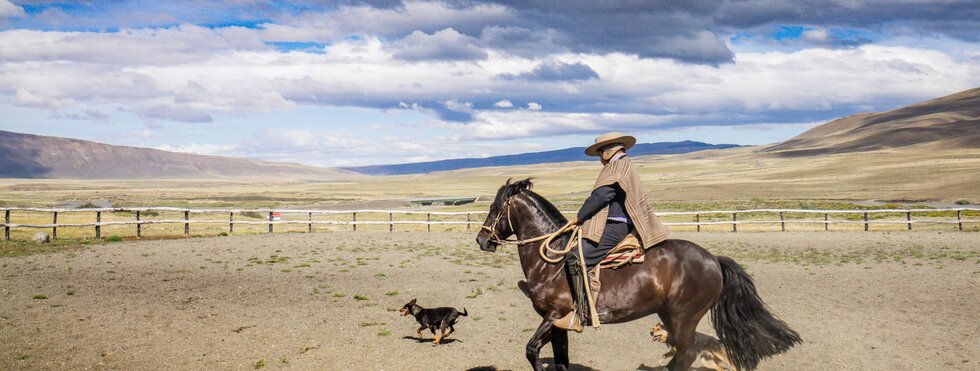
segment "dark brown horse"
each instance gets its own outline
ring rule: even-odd
[[[785,351],[801,341],[798,334],[770,313],[759,297],[750,276],[736,263],[728,257],[716,257],[692,242],[672,239],[659,244],[647,251],[644,263],[604,271],[601,276],[602,287],[597,300],[597,309],[601,323],[619,323],[635,320],[655,313],[659,315],[670,335],[670,342],[678,351],[667,366],[668,370],[687,370],[695,360],[697,350],[692,349],[696,327],[703,316],[711,309],[713,326],[735,365],[744,370],[754,369],[760,360]],[[540,349],[548,342],[552,343],[557,370],[567,370],[569,366],[567,332],[552,325],[554,321],[573,309],[573,302],[567,279],[561,264],[549,264],[539,256],[538,242],[517,248],[522,268],[526,278],[533,307],[543,320],[526,346],[526,355],[534,370],[544,369],[539,360]],[[501,240],[515,234],[519,240],[530,239],[559,230],[567,221],[552,203],[530,190],[532,183],[528,179],[506,184],[499,189],[477,241],[482,250],[493,252]],[[565,245],[567,236],[554,242],[556,249]]]

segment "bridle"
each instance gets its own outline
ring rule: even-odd
[[[508,240],[499,237],[496,231],[496,227],[506,212],[508,225],[513,228],[510,216],[510,206],[515,197],[511,196],[506,200],[501,210],[488,228],[486,225],[481,225],[481,228],[488,231],[490,235],[490,241],[496,244],[500,245],[515,244],[519,245],[524,244],[519,240]]]
[[[557,263],[564,260],[564,255],[568,254],[572,249],[581,244],[582,235],[580,226],[576,225],[569,222],[554,232],[549,233],[533,238],[521,240],[511,240],[500,238],[496,231],[496,227],[506,213],[508,226],[513,229],[513,223],[511,222],[510,209],[514,196],[512,196],[506,201],[490,226],[481,225],[482,229],[488,231],[490,235],[490,242],[499,245],[514,245],[523,246],[534,242],[545,241],[540,246],[539,252],[542,259],[550,263]],[[550,246],[552,241],[557,237],[571,230],[572,235],[565,247],[562,249],[552,249]],[[549,252],[560,256],[557,258],[552,258],[548,256]]]

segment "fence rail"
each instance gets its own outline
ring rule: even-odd
[[[358,225],[389,225],[389,231],[393,231],[395,225],[426,225],[429,232],[432,225],[465,225],[469,230],[472,225],[483,225],[482,220],[472,218],[473,215],[487,215],[484,211],[468,212],[450,212],[403,210],[317,210],[251,209],[193,209],[168,207],[108,208],[75,209],[9,207],[0,209],[4,214],[3,227],[5,240],[10,240],[10,231],[17,228],[52,229],[52,238],[57,238],[57,229],[64,227],[94,227],[94,236],[101,239],[101,226],[136,225],[136,237],[142,237],[142,226],[157,224],[184,224],[184,236],[190,234],[190,224],[228,224],[228,233],[234,233],[234,225],[268,225],[268,233],[273,233],[275,225],[307,225],[311,233],[314,225],[327,225],[350,226],[356,231]],[[694,216],[694,222],[665,222],[664,224],[674,226],[696,226],[699,233],[702,226],[721,225],[731,225],[734,233],[739,225],[758,224],[780,224],[782,232],[786,230],[786,224],[823,224],[826,231],[833,224],[863,224],[866,232],[873,224],[905,224],[910,231],[914,224],[958,224],[958,230],[963,230],[963,224],[980,223],[980,219],[962,219],[962,211],[978,212],[980,208],[962,207],[964,208],[924,209],[831,210],[776,209],[721,210],[670,212],[657,212],[657,216]],[[12,212],[52,213],[52,223],[15,223],[10,220]],[[58,223],[58,213],[87,213],[95,213],[95,221],[84,223]],[[144,212],[174,212],[183,213],[184,219],[170,219],[148,220],[140,218]],[[738,220],[738,214],[778,213],[780,220]],[[135,220],[117,221],[102,221],[102,213],[113,213],[118,212],[135,213]],[[913,213],[955,213],[956,220],[936,219],[913,219]],[[906,220],[869,220],[869,214],[906,214]],[[202,214],[207,213],[228,213],[228,219],[191,219],[189,214]],[[785,219],[786,213],[823,214],[824,219]],[[863,214],[862,220],[830,220],[830,214]],[[313,215],[339,215],[350,214],[350,220],[314,220]],[[235,220],[235,214],[259,215],[268,216],[268,220]],[[432,221],[432,216],[465,216],[467,221]],[[701,221],[702,216],[711,216],[731,214],[731,220],[717,221]],[[393,220],[395,215],[426,215],[426,220]],[[307,220],[274,220],[276,215],[307,215]],[[387,220],[363,220],[364,214],[387,214]],[[575,214],[575,211],[561,211],[565,214]],[[362,221],[357,221],[358,214],[362,214]]]

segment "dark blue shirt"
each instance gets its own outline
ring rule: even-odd
[[[629,217],[625,210],[625,193],[621,188],[617,182],[615,184],[603,186],[596,188],[586,200],[577,214],[578,219],[583,221],[592,217],[601,210],[608,205],[609,209],[608,218],[617,219],[624,219],[629,221]]]

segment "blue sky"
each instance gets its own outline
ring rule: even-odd
[[[113,144],[331,166],[348,166],[498,155],[588,145],[593,137],[607,131],[631,132],[644,142],[694,140],[716,143],[762,144],[783,141],[817,124],[852,113],[883,110],[980,86],[980,12],[973,1],[871,1],[851,0],[804,2],[774,0],[598,3],[591,1],[341,1],[93,1],[0,0],[0,130],[86,139]]]

